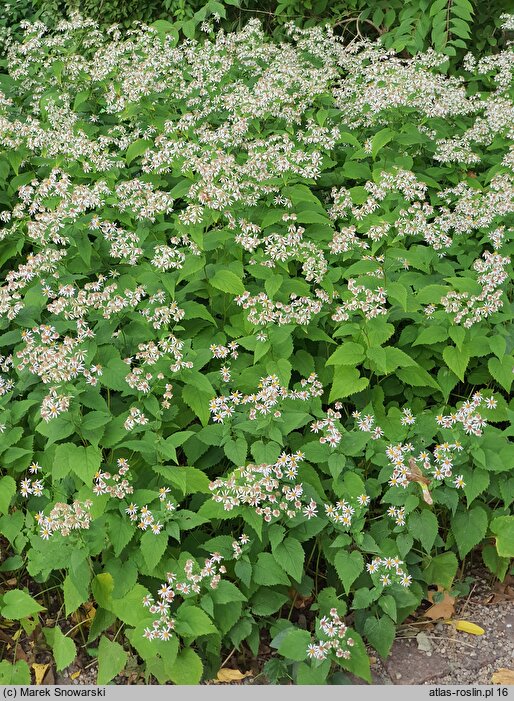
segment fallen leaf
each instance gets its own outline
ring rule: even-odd
[[[505,668],[501,668],[494,673],[493,673],[491,681],[492,684],[514,685],[514,670],[509,669]]]
[[[54,672],[52,666],[49,666],[49,668],[46,673],[43,680],[42,684],[51,686],[55,685],[55,681]]]
[[[218,671],[216,680],[217,682],[226,683],[230,682],[239,681],[247,677],[252,676],[252,672],[247,672],[243,673],[237,669],[223,668]]]
[[[32,667],[34,671],[36,685],[41,685],[46,672],[50,664],[44,664],[32,663]]]
[[[302,609],[308,607],[313,601],[314,596],[302,596],[295,588],[290,588],[288,594],[293,603],[294,608],[298,609]]]
[[[455,609],[455,597],[453,597],[446,591],[442,591],[440,587],[438,593],[443,593],[443,598],[440,602],[434,603],[433,598],[436,592],[432,591],[428,591],[428,600],[433,604],[424,614],[424,616],[432,620],[445,619],[449,619],[453,616]]]
[[[455,627],[455,629],[464,632],[475,635],[482,635],[486,632],[484,629],[477,625],[468,621],[460,620],[445,620],[444,622],[451,625]]]
[[[80,670],[75,672],[74,671],[71,675],[70,673],[70,678],[73,680],[77,679],[80,675],[81,674]]]
[[[505,601],[512,601],[514,598],[514,577],[511,575],[507,575],[503,582],[496,582],[493,587],[494,594],[491,603],[501,603]]]

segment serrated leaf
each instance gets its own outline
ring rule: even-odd
[[[396,136],[396,134],[392,129],[386,128],[376,133],[372,138],[371,152],[374,160],[378,154],[378,152]]]
[[[365,377],[361,377],[358,370],[353,367],[347,366],[336,366],[334,373],[334,377],[329,398],[330,403],[334,401],[351,395],[359,392],[366,388],[369,384],[369,379]]]
[[[463,558],[477,545],[481,542],[487,532],[488,518],[484,509],[477,505],[468,511],[458,511],[452,518],[452,532],[455,538],[459,552],[460,557]]]
[[[242,280],[236,274],[229,270],[217,270],[213,277],[209,279],[209,284],[221,291],[234,295],[242,295],[245,290]]]
[[[303,547],[297,539],[289,536],[271,548],[275,559],[285,571],[289,575],[298,582],[302,580],[305,555]]]
[[[365,356],[364,349],[360,344],[349,341],[350,342],[345,342],[332,353],[326,361],[326,365],[350,365],[355,366],[363,360]]]
[[[143,534],[141,538],[141,549],[145,562],[150,570],[153,570],[162,558],[166,550],[168,542],[168,536],[166,532],[162,532],[158,534],[154,534],[150,529]]]
[[[344,587],[346,593],[350,592],[350,587],[364,569],[364,559],[360,552],[355,550],[351,552],[344,550],[340,550],[335,554],[334,565],[339,577]]]
[[[145,139],[138,139],[130,145],[127,149],[125,158],[127,165],[130,165],[132,161],[147,150],[153,145],[152,141]]]
[[[190,648],[184,648],[177,656],[172,666],[170,673],[170,678],[176,685],[197,685],[201,680],[203,672],[203,665],[201,660],[197,653]]]
[[[91,484],[97,471],[99,470],[102,457],[101,450],[92,446],[79,446],[72,443],[62,443],[56,446],[54,464],[52,468],[52,476],[54,480],[63,479],[73,473],[77,475],[85,484]]]
[[[289,578],[284,570],[276,561],[271,553],[259,553],[257,560],[254,566],[253,576],[255,583],[267,586],[278,584],[284,584],[289,585],[290,581]]]
[[[514,516],[501,516],[492,520],[490,526],[491,531],[496,537],[496,548],[499,556],[507,558],[511,558],[514,557]]]
[[[128,654],[121,645],[114,641],[110,641],[106,636],[102,636],[98,648],[98,665],[97,684],[100,685],[108,684],[113,678],[123,670],[128,658]]]
[[[437,519],[433,512],[425,508],[420,512],[416,511],[410,514],[408,518],[408,529],[410,534],[421,543],[425,551],[428,553],[430,552],[437,536],[438,530],[438,524]]]
[[[28,594],[20,589],[7,591],[3,597],[3,604],[0,610],[3,617],[8,620],[20,620],[45,610],[45,608],[41,606]]]
[[[307,655],[307,647],[311,641],[311,636],[309,632],[305,630],[301,630],[297,628],[292,627],[287,629],[284,633],[277,636],[278,640],[274,639],[271,644],[273,647],[277,647],[279,654],[288,659],[299,661],[305,660]]]
[[[395,637],[395,626],[392,620],[387,615],[377,618],[371,615],[366,620],[364,627],[364,633],[370,643],[377,651],[381,657],[385,659],[388,655]]]
[[[508,393],[510,391],[514,377],[514,359],[510,356],[504,356],[501,361],[496,357],[488,359],[488,368],[491,375]]]
[[[76,656],[77,652],[75,644],[71,638],[63,634],[59,626],[57,626],[51,629],[44,629],[45,636],[50,645],[51,645],[57,671],[60,671],[67,667],[72,663]]]
[[[457,375],[462,382],[464,382],[466,369],[470,359],[469,355],[465,349],[459,350],[457,347],[449,346],[443,350],[443,358],[448,367]]]
[[[0,514],[4,514],[8,512],[9,506],[11,502],[13,497],[16,493],[17,487],[15,480],[11,476],[7,475],[0,479]]]

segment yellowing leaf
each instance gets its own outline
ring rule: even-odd
[[[237,681],[239,681],[247,677],[252,676],[252,672],[247,672],[243,673],[237,669],[223,668],[218,671],[216,680],[217,682],[226,683]]]
[[[46,672],[50,664],[44,664],[32,663],[32,667],[34,671],[36,685],[41,685]]]
[[[77,679],[80,675],[81,674],[80,669],[79,671],[73,672],[70,676],[71,679],[73,680]]]
[[[492,674],[491,683],[495,684],[508,685],[514,685],[514,670],[509,669],[505,668],[501,668]]]
[[[486,632],[484,629],[477,625],[468,621],[460,620],[448,620],[444,622],[452,625],[456,628],[454,629],[464,632],[475,635],[482,635]]]

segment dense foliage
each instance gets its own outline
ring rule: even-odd
[[[446,55],[428,51],[408,60],[366,41],[348,45],[328,28],[289,29],[283,44],[268,40],[255,20],[231,35],[204,25],[205,39],[182,41],[166,21],[122,35],[76,17],[49,33],[41,23],[28,28],[24,42],[8,50],[8,75],[0,76],[1,226],[0,532],[9,548],[1,571],[61,584],[66,616],[91,600],[97,609],[87,640],[99,657],[99,683],[110,681],[124,666],[129,645],[159,682],[193,683],[216,674],[225,650],[246,645],[256,654],[263,634],[276,652],[264,670],[271,682],[290,677],[297,683],[324,683],[339,665],[369,681],[369,666],[363,639],[386,656],[397,625],[418,607],[430,585],[451,589],[459,563],[479,544],[485,566],[502,579],[514,554],[512,407],[509,395],[514,375],[512,273],[514,190],[512,51],[477,60],[467,55],[459,78],[444,74]],[[21,587],[0,596],[0,615],[27,624],[40,605]],[[59,668],[75,657],[74,641],[57,627],[44,630]],[[25,680],[28,668],[3,662],[0,679]],[[309,612],[306,627],[295,625],[297,601]],[[105,632],[123,625],[115,642]]]
[[[138,21],[149,23],[156,20],[165,20],[173,23],[174,29],[187,38],[198,38],[203,22],[215,19],[225,31],[239,30],[254,16],[262,21],[266,32],[278,39],[283,39],[286,24],[291,21],[302,27],[313,27],[328,22],[346,43],[365,37],[373,40],[380,37],[386,47],[412,55],[432,47],[444,53],[453,64],[458,64],[467,50],[479,55],[504,47],[506,34],[501,27],[500,15],[512,8],[509,0],[492,0],[486,3],[478,0],[335,0],[208,0],[95,0],[5,0],[0,9],[0,48],[8,32],[18,35],[22,20],[38,19],[53,27],[65,16],[77,11],[84,15],[93,17],[103,26],[118,22],[121,27],[128,28]]]

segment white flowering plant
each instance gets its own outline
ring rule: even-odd
[[[215,676],[228,649],[247,650],[256,657],[263,636],[275,651],[265,671],[273,682],[288,676],[296,683],[326,683],[339,667],[370,681],[366,643],[387,657],[398,625],[419,606],[431,585],[451,590],[460,564],[471,552],[502,580],[513,556],[514,447],[512,443],[514,184],[512,74],[514,55],[510,48],[479,60],[468,54],[458,76],[447,76],[445,56],[429,51],[406,60],[374,43],[345,44],[328,28],[288,29],[288,39],[274,44],[253,20],[242,31],[181,42],[160,23],[128,31],[100,30],[93,20],[74,17],[51,30],[40,23],[28,24],[24,41],[9,47],[7,75],[0,75],[0,523],[4,572],[27,573],[35,583],[57,582],[67,616],[91,601],[96,609],[87,644],[98,645],[99,681],[104,684],[121,671],[131,648],[145,672],[160,683],[195,684]],[[0,616],[14,617],[8,593],[0,598]],[[108,637],[116,621],[123,625],[122,646]],[[44,633],[56,648],[57,633]]]

